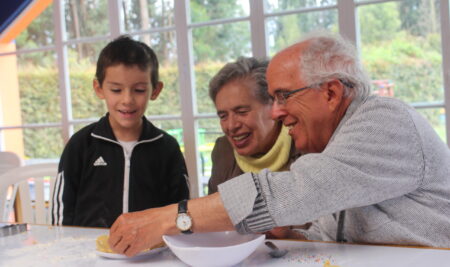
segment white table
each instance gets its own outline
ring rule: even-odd
[[[109,233],[107,229],[99,229],[75,227],[59,227],[31,225],[27,232],[5,237],[0,237],[0,266],[61,266],[65,267],[78,266],[147,266],[151,265],[160,266],[186,266],[168,249],[153,255],[142,256],[134,259],[121,260],[117,259],[113,260],[100,257],[95,253],[95,240],[100,235]],[[450,266],[450,249],[436,249],[378,246],[342,244],[332,243],[272,240],[278,247],[288,249],[289,253],[282,258],[273,259],[268,256],[268,249],[263,245],[238,266],[324,266],[324,262],[328,260],[332,264],[341,267],[394,267]]]

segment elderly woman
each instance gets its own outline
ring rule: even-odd
[[[209,183],[209,195],[217,191],[217,186],[226,181],[245,172],[258,172],[266,167],[272,171],[279,171],[288,170],[290,165],[298,156],[286,128],[279,122],[271,119],[271,113],[272,99],[268,93],[265,73],[269,61],[241,57],[235,62],[226,64],[212,79],[209,86],[209,94],[215,105],[220,121],[221,128],[225,135],[217,139],[212,154],[212,173]]]

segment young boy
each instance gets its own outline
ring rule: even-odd
[[[189,198],[186,166],[177,141],[165,132],[157,128],[144,117],[148,101],[156,99],[164,86],[158,79],[158,61],[154,52],[146,44],[133,40],[126,36],[121,36],[108,44],[101,52],[97,62],[96,77],[93,82],[96,95],[105,101],[108,113],[97,122],[85,127],[72,136],[65,148],[60,160],[58,174],[53,195],[52,220],[53,225],[72,225],[98,227],[110,227],[119,214],[163,206]]]

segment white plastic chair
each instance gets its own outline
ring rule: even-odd
[[[5,151],[1,151],[0,154],[0,174],[1,174],[11,169],[16,168],[22,165],[22,162],[19,156],[16,154],[12,152]],[[1,180],[0,182],[1,184]]]
[[[42,164],[35,164],[12,169],[0,175],[0,221],[8,221],[8,215],[13,211],[16,198],[16,192],[19,191],[20,201],[20,211],[23,219],[22,221],[26,223],[47,224],[51,224],[51,207],[52,203],[51,198],[53,192],[55,180],[57,173],[58,163],[44,163]],[[46,205],[44,181],[44,177],[50,177],[49,195],[48,208]],[[30,178],[34,178],[34,189],[35,195],[34,200],[30,194],[30,185],[27,180]],[[13,192],[9,201],[7,198],[7,190],[10,185],[13,185]]]

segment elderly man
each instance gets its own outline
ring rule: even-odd
[[[259,173],[246,173],[220,185],[218,193],[205,197],[160,208],[125,214],[118,218],[111,229],[109,242],[115,251],[130,256],[161,241],[161,235],[195,232],[218,231],[236,229],[242,233],[266,231],[278,226],[301,224],[314,220],[311,228],[302,232],[306,238],[311,239],[357,242],[437,246],[450,247],[450,150],[439,138],[425,119],[412,108],[398,100],[369,95],[369,81],[356,57],[357,53],[352,45],[338,37],[323,35],[316,35],[283,50],[272,59],[267,71],[269,92],[275,99],[272,111],[273,118],[281,120],[287,126],[296,146],[304,155],[294,162],[289,172],[272,172],[265,170]]]

